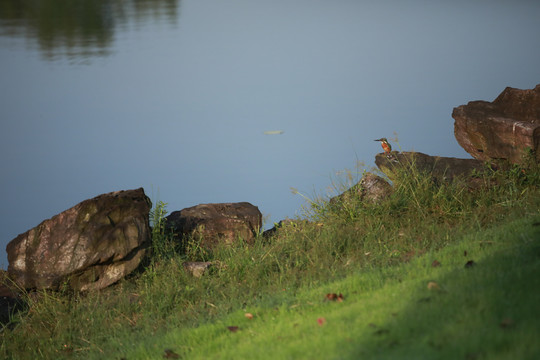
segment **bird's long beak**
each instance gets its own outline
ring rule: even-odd
[[[375,139],[377,140],[373,140],[376,141],[382,141],[382,139]]]

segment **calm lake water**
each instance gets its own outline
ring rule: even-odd
[[[492,100],[507,86],[530,89],[540,82],[540,1],[474,1],[232,0],[69,0],[0,0],[0,198],[0,244],[3,248],[11,239],[82,200],[110,191],[143,187],[152,200],[167,201],[169,212],[202,203],[248,201],[258,206],[266,217],[266,229],[281,219],[301,214],[304,199],[290,190],[294,187],[307,196],[326,195],[344,169],[356,170],[357,161],[370,168],[380,147],[373,139],[398,136],[400,148],[444,156],[469,157],[458,145],[453,136],[452,108],[472,100]],[[7,267],[7,258],[2,251],[0,266]]]

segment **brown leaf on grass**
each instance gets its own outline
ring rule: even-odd
[[[472,352],[470,352],[465,354],[465,360],[475,360],[479,358],[480,357],[480,353]]]
[[[325,298],[327,298],[324,300],[330,301],[334,301],[341,302],[344,300],[344,296],[340,293],[341,294],[332,293],[328,293]]]
[[[237,326],[227,326],[227,328],[229,331],[234,333],[238,331],[239,329],[239,327]]]
[[[470,260],[465,264],[465,268],[471,268],[477,264],[472,260]]]
[[[390,331],[387,329],[380,329],[376,331],[375,330],[374,335],[379,335],[379,336],[388,334]]]
[[[416,254],[417,252],[415,250],[411,250],[404,254],[403,259],[406,262],[410,261]]]
[[[438,260],[434,260],[431,265],[433,267],[437,267],[441,266],[441,264]]]
[[[499,325],[500,325],[501,328],[506,328],[504,329],[512,328],[514,325],[515,324],[513,319],[511,318],[504,318]]]
[[[433,290],[440,290],[440,289],[439,285],[435,282],[434,281],[430,281],[429,283],[428,281],[427,287],[428,289]]]
[[[325,322],[326,324],[326,319],[323,317],[319,317],[317,320],[318,325],[320,326],[324,326]]]
[[[253,314],[249,313],[245,313],[245,314],[244,316],[248,319],[250,320],[253,319],[254,315],[253,317]]]
[[[180,356],[173,351],[174,350],[169,349],[165,349],[164,351],[163,358],[172,359],[179,359]]]

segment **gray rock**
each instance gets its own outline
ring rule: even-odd
[[[75,290],[82,291],[100,289],[108,286],[119,280],[131,272],[140,264],[150,240],[149,215],[151,203],[141,187],[135,190],[119,191],[101,195],[83,202],[43,222],[36,227],[18,236],[7,245],[9,275],[21,288],[50,289],[57,290],[66,285]]]

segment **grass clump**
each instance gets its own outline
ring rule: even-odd
[[[238,242],[211,250],[201,249],[195,239],[179,245],[167,231],[164,221],[167,204],[158,202],[152,212],[153,255],[143,271],[106,290],[85,294],[39,292],[28,297],[29,310],[14,317],[1,333],[0,356],[16,359],[55,358],[160,358],[164,356],[190,358],[392,358],[401,355],[411,358],[482,358],[498,354],[527,358],[540,352],[531,342],[532,334],[540,334],[540,326],[531,320],[538,314],[532,305],[539,297],[539,227],[535,225],[540,221],[540,175],[537,164],[529,167],[486,172],[478,176],[480,186],[472,189],[459,179],[451,183],[434,184],[429,174],[404,171],[392,179],[394,192],[386,199],[375,204],[352,196],[345,204],[322,198],[313,199],[305,219],[295,219],[279,228],[271,238],[258,237],[253,245]],[[193,260],[213,261],[214,265],[199,279],[185,272],[183,262]],[[346,296],[342,303],[324,301],[324,294],[340,291]],[[471,259],[477,265],[465,270],[464,264]],[[438,283],[438,290],[427,289],[428,282]],[[240,335],[227,327],[238,326]],[[431,267],[435,259],[444,266]],[[251,321],[244,316],[248,312],[255,316]]]

